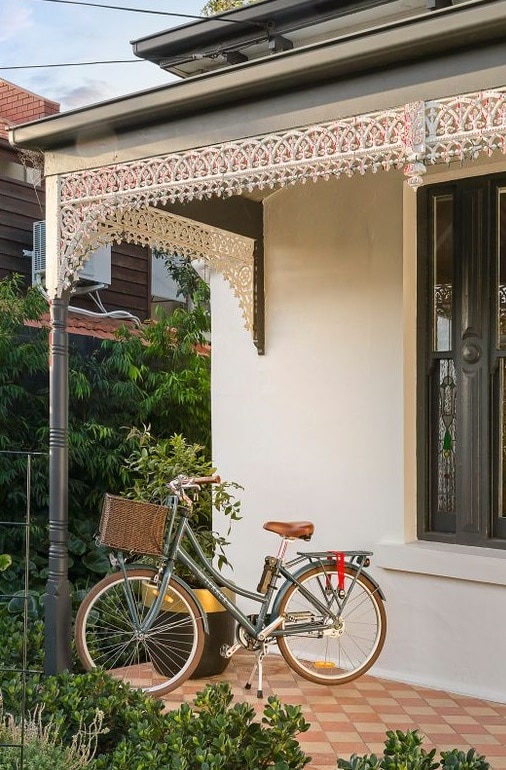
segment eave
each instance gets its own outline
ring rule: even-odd
[[[73,143],[78,135],[105,126],[120,134],[143,127],[232,106],[263,97],[267,91],[271,98],[276,95],[331,81],[343,81],[359,74],[373,73],[410,62],[419,62],[504,41],[506,33],[506,0],[496,0],[492,2],[479,2],[434,12],[431,16],[387,25],[384,29],[349,35],[344,39],[332,40],[226,68],[217,72],[192,78],[186,81],[130,95],[17,127],[10,131],[10,142],[20,147],[44,151],[55,150]]]

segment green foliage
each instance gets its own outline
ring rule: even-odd
[[[13,597],[12,601],[0,604],[0,626],[1,652],[1,665],[6,668],[15,668],[22,661],[24,633],[24,622],[23,613],[24,599],[20,605],[16,600],[21,597]],[[28,596],[28,613],[29,617],[26,632],[26,651],[28,668],[37,670],[41,670],[43,666],[43,660],[42,656],[44,645],[43,638],[43,621],[38,617],[37,600],[34,596]]]
[[[346,770],[434,770],[439,767],[450,768],[454,770],[487,770],[490,766],[483,756],[477,754],[474,748],[465,753],[457,749],[441,752],[441,763],[435,759],[436,749],[426,750],[422,747],[423,739],[417,730],[404,732],[400,730],[387,731],[384,752],[381,758],[373,754],[361,756],[353,754],[349,761],[338,757],[337,767]]]
[[[202,9],[202,14],[206,16],[211,16],[211,15],[224,12],[245,6],[256,2],[257,0],[239,0],[209,0]]]
[[[10,714],[4,715],[0,724],[0,744],[4,744],[0,756],[0,770],[79,770],[83,768],[92,769],[97,738],[101,731],[101,715],[98,711],[92,723],[86,729],[81,727],[71,740],[70,745],[66,745],[62,742],[60,732],[52,717],[44,724],[42,718],[44,707],[35,709],[34,713],[23,719],[16,719]],[[23,746],[23,752],[21,756],[21,746]]]
[[[467,753],[457,749],[441,752],[441,767],[447,768],[453,770],[487,770],[490,766],[483,755],[478,755],[475,749],[471,748]]]
[[[178,287],[178,294],[185,303],[200,307],[208,311],[210,300],[210,291],[209,287],[200,277],[192,265],[190,259],[179,255],[167,254],[155,249],[152,254],[157,258],[163,260],[167,271]]]
[[[0,664],[0,692],[3,697],[5,710],[12,713],[17,713],[19,706],[23,701],[25,690],[31,690],[35,696],[38,683],[40,677],[35,673],[43,671],[44,637],[44,623],[39,617],[30,617],[25,629],[24,617],[22,612],[23,606],[18,607],[15,598],[7,603],[0,604],[0,637],[1,641]],[[32,673],[28,676],[23,671],[23,666]]]
[[[206,336],[209,329],[209,312],[204,303],[196,303],[189,310],[180,310],[172,316],[159,312],[154,322],[148,320],[138,329],[121,329],[115,341],[77,343],[71,336],[69,347],[69,576],[73,586],[83,587],[105,573],[109,566],[105,550],[97,549],[93,539],[104,492],[118,494],[131,483],[124,462],[132,450],[129,429],[149,424],[161,439],[178,432],[210,451],[210,359]],[[0,504],[3,520],[16,522],[16,526],[0,528],[0,553],[9,552],[13,560],[11,567],[0,573],[0,594],[11,595],[23,587],[25,530],[18,525],[25,520],[26,508],[27,453],[30,453],[31,507],[30,547],[30,586],[34,591],[43,592],[47,578],[48,530],[48,339],[47,328],[26,328],[26,323],[39,319],[47,306],[41,294],[33,288],[23,295],[19,278],[0,280],[0,480]]]
[[[255,721],[255,709],[246,703],[232,704],[232,694],[228,683],[219,683],[208,687],[197,695],[193,705],[183,704],[176,710],[162,715],[163,723],[152,724],[146,718],[131,728],[128,734],[108,757],[99,757],[97,770],[147,770],[152,767],[167,770],[254,770],[301,770],[310,760],[300,748],[296,736],[310,727],[301,715],[300,706],[282,706],[277,698],[270,697],[261,722]]]
[[[84,674],[73,675],[68,672],[30,682],[27,691],[27,709],[32,710],[38,704],[44,704],[40,716],[42,725],[51,725],[66,746],[71,746],[74,736],[92,725],[99,711],[101,718],[100,730],[96,731],[97,753],[92,766],[94,770],[262,770],[301,770],[310,760],[300,748],[296,736],[310,728],[298,706],[282,705],[277,697],[269,697],[260,722],[256,717],[255,709],[247,703],[234,703],[230,685],[225,682],[207,686],[197,697],[192,705],[184,704],[174,711],[165,711],[162,703],[95,668]],[[52,770],[61,770],[56,764]],[[4,770],[15,770],[9,766]]]
[[[161,734],[163,704],[138,690],[98,669],[86,673],[72,674],[67,671],[45,678],[32,676],[28,682],[26,701],[26,709],[31,712],[40,704],[44,705],[42,719],[46,724],[50,718],[67,746],[71,744],[73,736],[81,730],[83,725],[91,725],[98,710],[102,717],[102,730],[97,739],[97,752],[109,754],[127,736],[132,729],[140,729],[140,725],[149,724]],[[20,702],[8,702],[4,692],[5,710],[17,716]]]
[[[10,555],[6,554],[0,554],[0,571],[4,571],[10,567],[12,563],[12,558]]]
[[[180,474],[191,476],[211,476],[216,470],[212,465],[202,445],[188,442],[183,436],[177,434],[165,439],[156,439],[147,427],[140,429],[132,429],[129,437],[135,446],[125,462],[132,485],[127,491],[127,495],[135,499],[164,504],[170,491],[167,486],[170,481]],[[207,555],[211,558],[216,558],[219,569],[228,562],[225,551],[232,523],[240,519],[240,501],[236,499],[231,490],[241,489],[239,485],[233,482],[222,482],[216,485],[203,487],[194,503],[192,522],[192,527]],[[212,506],[226,517],[229,523],[228,530],[224,536],[212,530]]]

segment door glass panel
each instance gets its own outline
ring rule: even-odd
[[[454,513],[456,507],[455,503],[456,481],[455,475],[456,469],[455,457],[456,439],[456,374],[453,359],[443,359],[438,361],[439,371],[438,426],[437,453],[437,509],[439,513]]]
[[[497,346],[499,349],[506,350],[506,188],[500,188],[498,191],[497,234],[497,253],[498,297],[497,306],[498,312],[497,325],[498,335]]]
[[[433,242],[432,250],[433,258],[432,272],[433,278],[433,349],[439,352],[452,350],[453,279],[453,252],[454,248],[453,233],[454,229],[453,222],[453,196],[449,194],[434,196],[432,232]]]
[[[506,360],[502,357],[499,362],[499,367],[498,371],[499,377],[499,407],[498,412],[499,416],[498,433],[498,451],[499,455],[498,470],[498,477],[497,492],[498,490],[497,510],[499,518],[506,518],[506,454],[506,397],[505,386]]]

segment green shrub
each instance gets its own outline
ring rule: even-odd
[[[7,604],[0,604],[0,637],[1,641],[0,656],[0,690],[3,694],[6,711],[16,711],[23,697],[23,684],[22,675],[23,661],[29,671],[35,672],[43,670],[44,638],[44,625],[42,620],[36,617],[30,617],[26,630],[26,638],[22,611],[17,611],[17,607],[12,605],[13,600]],[[37,686],[32,677],[32,687]]]
[[[135,330],[123,328],[114,340],[84,344],[82,337],[69,336],[69,420],[68,443],[69,577],[73,589],[85,587],[107,572],[109,565],[105,551],[97,548],[93,538],[104,492],[119,494],[130,485],[127,468],[123,465],[136,443],[129,439],[129,429],[149,424],[159,438],[181,433],[191,442],[198,442],[210,457],[210,358],[206,344],[210,318],[206,303],[197,300],[189,311],[180,310],[170,316],[159,311],[155,323],[148,321]],[[48,468],[49,427],[48,330],[24,326],[25,322],[38,319],[47,308],[47,303],[36,288],[24,293],[20,278],[0,280],[0,485],[0,504],[3,520],[13,522],[13,527],[0,527],[0,554],[11,553],[13,565],[0,572],[0,595],[10,596],[23,588],[25,531],[19,524],[26,520],[27,452],[31,458],[30,588],[40,593],[45,590],[47,579],[49,479]]]
[[[30,679],[27,686],[26,707],[28,711],[33,711],[38,704],[44,704],[43,720],[50,717],[58,729],[65,743],[70,746],[73,736],[79,732],[83,725],[91,725],[98,709],[102,713],[103,730],[98,737],[98,753],[110,753],[128,735],[130,730],[142,723],[148,723],[157,736],[161,736],[163,723],[162,703],[118,680],[97,668],[89,672],[74,674],[67,671],[46,678]]]
[[[422,745],[423,739],[417,730],[404,732],[398,729],[397,731],[387,731],[383,756],[379,757],[373,754],[360,756],[353,754],[349,760],[338,758],[337,767],[346,770],[433,770],[440,767],[455,770],[487,770],[490,766],[484,756],[478,755],[474,748],[465,753],[456,749],[441,752],[441,761],[435,760],[436,748],[426,752]]]
[[[133,484],[126,490],[127,496],[140,500],[164,504],[169,494],[168,483],[180,474],[191,476],[209,476],[217,471],[207,456],[204,447],[197,443],[190,443],[184,436],[176,434],[166,439],[153,436],[148,428],[143,427],[142,431],[134,427],[130,432],[130,439],[136,443],[124,465]],[[243,488],[235,482],[222,482],[212,486],[203,486],[195,500],[192,515],[192,528],[205,553],[211,560],[215,558],[219,569],[229,564],[226,553],[226,548],[229,544],[227,538],[231,530],[232,523],[240,519],[240,502],[231,491]],[[213,530],[213,509],[222,515],[223,521],[227,520],[228,528],[224,536]],[[179,564],[175,568],[191,583],[195,582],[192,574],[182,570]],[[191,547],[186,544],[191,555]]]
[[[76,736],[92,726],[98,711],[101,716],[101,728],[96,737],[97,750],[92,770],[270,770],[301,770],[310,760],[300,747],[296,736],[309,728],[298,706],[282,705],[276,697],[269,697],[260,722],[256,717],[255,709],[247,703],[232,704],[233,697],[228,683],[209,685],[196,697],[192,705],[184,704],[174,711],[165,711],[162,703],[99,670],[74,675],[67,672],[43,679],[30,679],[27,686],[26,707],[32,714],[37,704],[44,704],[40,716],[41,723],[60,737],[64,746],[71,747]],[[61,770],[56,761],[46,770]],[[15,770],[8,765],[4,768],[0,764],[0,770]],[[19,721],[20,715],[14,711],[15,718]],[[40,763],[34,770],[43,770]]]
[[[163,714],[163,728],[161,732],[159,722],[153,725],[148,718],[132,726],[127,737],[120,742],[110,756],[98,757],[96,770],[146,770],[153,768],[167,770],[293,770],[301,770],[310,760],[301,749],[296,736],[310,728],[298,706],[282,705],[276,697],[269,697],[261,722],[255,721],[255,709],[247,703],[232,704],[233,697],[228,683],[223,682],[215,685],[209,685],[196,697],[193,705],[183,704],[176,710]]]
[[[478,755],[475,749],[471,748],[467,753],[457,749],[449,751],[441,752],[441,767],[447,768],[453,770],[487,770],[490,766],[483,755]]]

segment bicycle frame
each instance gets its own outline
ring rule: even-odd
[[[316,597],[297,579],[312,563],[330,567],[334,565],[330,552],[298,552],[295,558],[285,564],[284,559],[289,539],[283,538],[276,557],[268,587],[265,593],[249,590],[226,579],[217,570],[205,554],[190,525],[191,512],[181,506],[179,521],[173,536],[176,515],[180,507],[178,499],[173,498],[172,510],[165,540],[164,554],[155,579],[156,596],[143,622],[137,617],[129,583],[125,580],[126,597],[134,624],[139,631],[144,632],[149,629],[160,612],[177,562],[185,566],[198,580],[230,613],[244,630],[256,640],[263,642],[272,637],[315,631],[314,620],[306,625],[300,623],[288,624],[276,611],[282,597],[291,584],[297,585],[301,593],[326,620],[320,627],[324,628],[336,622],[344,609],[349,595],[371,552],[365,551],[346,551],[343,556],[348,557],[347,565],[353,568],[355,575],[351,585],[345,595],[341,596],[338,587],[326,586],[329,598],[322,593],[322,600]],[[260,604],[255,622],[247,615],[222,591],[221,586],[230,589],[237,595]],[[198,562],[186,551],[182,542],[187,537],[197,557]],[[125,577],[128,569],[121,551],[118,555],[118,562]],[[208,632],[207,615],[199,605],[206,632]],[[174,575],[176,580],[191,591],[184,581]],[[284,578],[284,583],[278,587],[279,578]],[[290,570],[302,564],[295,573]],[[331,605],[338,609],[333,612]]]

